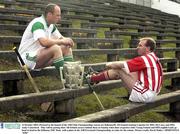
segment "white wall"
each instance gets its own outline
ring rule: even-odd
[[[135,4],[143,5],[149,7],[150,7],[161,10],[162,11],[167,13],[179,15],[180,17],[180,4],[178,4],[178,3],[167,0],[116,0],[118,1],[127,2]]]
[[[117,0],[115,1],[120,1],[134,4],[143,5],[149,7],[151,7],[151,0]]]
[[[175,14],[180,16],[180,4],[167,0],[152,0],[152,6],[150,7],[157,9],[162,10],[160,11],[166,12],[171,14]]]

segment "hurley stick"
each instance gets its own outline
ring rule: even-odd
[[[25,72],[33,87],[36,93],[40,93],[40,91],[37,86],[29,71],[27,66],[24,62],[16,47],[13,48],[13,49],[15,52],[21,63],[22,67]],[[42,103],[41,106],[42,109],[47,112],[51,111],[53,107],[52,108],[52,103],[50,102],[46,102],[48,103]]]

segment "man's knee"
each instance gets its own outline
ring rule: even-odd
[[[59,45],[55,44],[56,45],[51,46],[51,49],[55,51],[57,50],[61,50],[61,47]]]
[[[116,80],[121,78],[119,74],[119,71],[114,69],[110,70],[109,69],[108,74],[110,79],[116,79]]]
[[[111,69],[113,70],[109,71],[110,77],[113,79],[123,79],[123,80],[131,78],[132,77],[123,70],[121,69]]]
[[[64,55],[66,55],[69,54],[67,55],[72,54],[72,49],[73,48],[69,47],[63,45],[62,44],[61,49]]]
[[[61,47],[58,45],[54,45],[52,46],[51,47],[51,51],[54,53],[62,53]]]

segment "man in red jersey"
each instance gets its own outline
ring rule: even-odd
[[[159,58],[155,55],[154,51],[156,47],[156,42],[151,38],[147,37],[145,38],[141,38],[137,47],[138,57],[122,62],[123,61],[113,62],[106,64],[107,70],[104,71],[94,75],[91,75],[87,76],[87,77],[91,83],[97,83],[103,81],[110,80],[121,79],[127,88],[130,95],[129,100],[135,102],[152,102],[160,91],[160,90],[162,83],[162,77],[163,73],[162,71],[162,67],[159,61]]]

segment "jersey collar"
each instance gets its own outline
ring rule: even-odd
[[[49,26],[46,20],[44,15],[40,16],[42,17],[47,27],[49,27]]]

